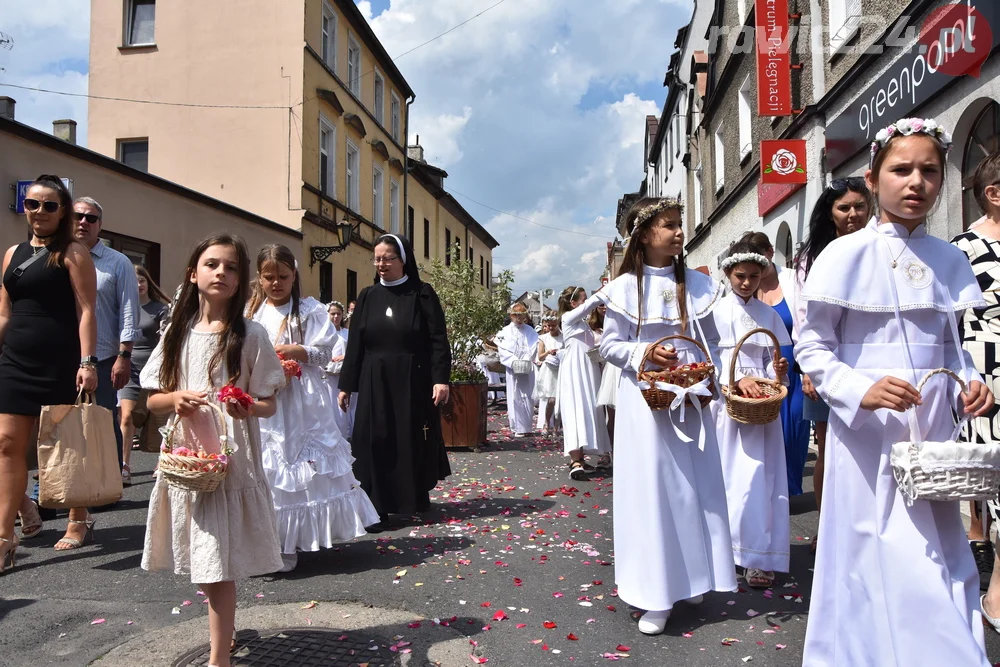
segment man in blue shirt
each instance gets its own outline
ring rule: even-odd
[[[74,202],[74,232],[76,239],[89,248],[96,269],[97,284],[96,316],[98,327],[96,354],[97,358],[98,386],[95,397],[98,404],[112,411],[120,466],[122,462],[122,439],[117,412],[117,391],[128,383],[131,370],[131,356],[133,341],[137,336],[140,308],[136,273],[131,260],[123,254],[103,244],[99,237],[104,211],[98,202],[88,197],[81,197]]]

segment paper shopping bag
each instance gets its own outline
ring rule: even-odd
[[[122,481],[117,455],[112,412],[91,402],[92,395],[84,403],[82,392],[74,405],[43,406],[40,417],[38,441],[39,476],[39,504],[48,509],[97,507],[118,501],[122,495]]]

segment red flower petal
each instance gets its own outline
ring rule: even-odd
[[[623,652],[628,652],[631,650],[630,647],[620,644],[616,647],[617,652],[618,651]]]
[[[495,621],[499,621],[506,620],[510,617],[502,610],[495,612],[493,619]]]
[[[567,635],[567,639],[573,641],[578,641],[579,638],[575,635],[575,634],[571,633]]]
[[[543,622],[543,627],[547,629],[553,629],[557,627],[557,623],[550,621],[547,621]]]

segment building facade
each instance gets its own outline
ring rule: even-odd
[[[408,210],[419,196],[408,171],[407,143],[409,108],[416,96],[352,0],[229,0],[207,3],[190,0],[92,0],[91,9],[89,143],[97,151],[277,221],[302,233],[300,272],[304,291],[324,299],[350,300],[374,278],[371,262],[374,239],[386,232],[406,233],[409,223]],[[337,226],[345,220],[354,227],[349,246],[339,249]],[[158,105],[121,102],[123,98],[166,102]]]
[[[939,205],[928,219],[930,232],[949,239],[981,216],[971,192],[971,176],[981,159],[998,148],[1000,125],[1000,55],[1000,3],[984,0],[965,0],[958,5],[975,10],[992,28],[993,43],[984,45],[981,76],[947,74],[935,58],[930,61],[918,41],[920,30],[936,10],[953,3],[943,0],[792,0],[791,83],[793,115],[775,118],[758,116],[755,55],[752,46],[755,7],[752,0],[696,0],[691,23],[678,33],[677,52],[669,64],[666,84],[671,87],[659,123],[659,136],[675,129],[663,119],[683,115],[689,137],[678,165],[662,158],[671,140],[655,139],[647,160],[645,188],[655,193],[649,173],[655,174],[660,195],[673,195],[677,189],[671,169],[683,169],[687,179],[680,193],[686,204],[688,262],[715,268],[730,244],[746,231],[765,231],[775,246],[776,262],[787,267],[806,236],[812,207],[824,187],[835,178],[863,175],[868,165],[868,148],[876,132],[898,118],[913,116],[935,117],[955,135]],[[760,184],[760,141],[769,139],[805,139],[809,182],[799,186],[767,186]],[[679,69],[684,61],[690,63],[686,74]]]
[[[183,280],[189,253],[208,231],[233,233],[245,239],[250,248],[279,242],[296,248],[302,244],[301,232],[163,179],[132,168],[106,156],[75,145],[73,121],[56,121],[56,137],[15,121],[13,100],[0,97],[0,105],[5,111],[0,118],[0,181],[14,186],[20,182],[29,182],[44,173],[55,174],[67,180],[74,197],[87,196],[96,199],[103,207],[101,235],[103,242],[126,255],[135,263],[145,266],[155,280],[170,295]],[[19,192],[1,216],[7,219],[0,227],[0,247],[7,248],[30,238],[30,230],[23,214],[17,209],[24,192]]]

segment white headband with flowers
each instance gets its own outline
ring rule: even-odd
[[[340,302],[335,300],[331,302],[327,305],[327,309],[332,308],[330,307],[336,306],[340,308],[342,312],[346,312],[346,309],[344,305]]]
[[[870,147],[870,166],[873,165],[875,157],[880,150],[885,147],[892,138],[897,135],[908,136],[919,133],[933,137],[939,142],[946,152],[952,147],[952,137],[934,118],[905,118],[899,120],[878,132]]]
[[[647,220],[651,218],[662,211],[673,209],[683,212],[683,204],[678,198],[672,197],[665,197],[644,206],[637,211],[633,223],[632,229],[636,229]]]
[[[765,257],[757,253],[736,253],[724,259],[721,263],[721,269],[725,271],[734,266],[741,263],[753,263],[758,264],[761,268],[766,269],[770,266],[770,261]]]

